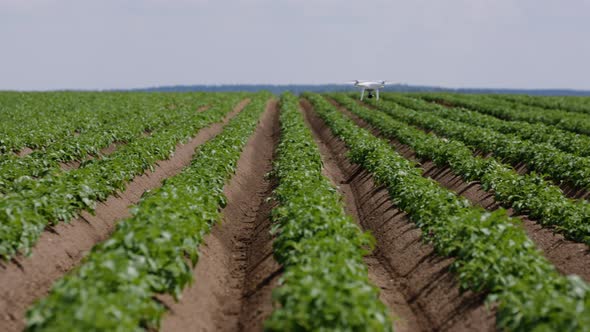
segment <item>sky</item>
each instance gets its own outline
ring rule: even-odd
[[[199,84],[307,84],[340,83],[356,79],[385,80],[401,84],[451,87],[543,89],[547,88],[590,89],[590,0],[268,0],[0,0],[0,90],[107,89]]]

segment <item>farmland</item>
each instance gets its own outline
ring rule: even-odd
[[[236,331],[590,331],[590,99],[579,97],[534,97],[518,95],[468,95],[445,93],[382,93],[382,99],[358,101],[357,94],[337,93],[322,94],[216,93],[69,92],[24,93],[0,91],[0,331]]]

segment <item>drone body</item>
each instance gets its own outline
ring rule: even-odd
[[[366,90],[367,93],[368,91],[368,98],[373,98],[373,93],[375,93],[376,99],[377,100],[379,100],[379,89],[381,89],[385,86],[386,82],[387,81],[362,81],[356,80],[354,81],[353,82],[355,87],[357,87],[361,89],[361,93],[360,100],[363,100],[364,95]]]

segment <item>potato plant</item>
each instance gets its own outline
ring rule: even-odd
[[[387,141],[375,137],[367,130],[360,128],[321,96],[316,94],[306,94],[320,116],[331,129],[334,135],[347,144],[351,161],[360,165],[370,172],[378,183],[387,187],[391,198],[398,208],[406,212],[411,220],[421,229],[425,241],[432,243],[439,254],[455,258],[452,266],[463,289],[487,293],[488,301],[497,303],[497,318],[498,328],[513,331],[590,331],[590,286],[576,276],[563,276],[540,253],[516,220],[508,217],[502,208],[492,212],[470,205],[467,200],[440,186],[437,182],[422,176],[420,169],[394,151]]]
[[[157,293],[166,293],[178,297],[183,289],[193,282],[192,268],[198,261],[200,244],[213,225],[220,220],[220,209],[225,206],[226,199],[223,193],[223,187],[233,174],[242,149],[255,128],[269,96],[266,92],[253,97],[252,102],[224,128],[223,132],[199,148],[191,164],[179,174],[166,180],[163,186],[144,197],[134,210],[133,216],[118,223],[117,228],[111,238],[94,248],[80,267],[57,282],[49,294],[30,309],[27,315],[27,331],[139,331],[158,328],[165,307],[153,298]]]
[[[327,178],[322,175],[322,163],[319,152],[299,110],[298,99],[289,93],[281,97],[281,137],[273,172],[279,184],[273,194],[279,205],[271,212],[276,238],[273,245],[276,260],[284,266],[285,271],[279,286],[274,292],[274,298],[278,304],[270,318],[266,322],[266,329],[272,331],[391,331],[392,324],[386,308],[380,301],[378,289],[370,284],[363,258],[374,241],[370,235],[363,233],[351,218],[345,214],[341,196]]]

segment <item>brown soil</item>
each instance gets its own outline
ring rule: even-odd
[[[34,150],[28,147],[25,147],[16,153],[18,157],[23,157],[28,155],[34,152]]]
[[[100,150],[100,155],[103,156],[107,156],[111,154],[116,151],[119,147],[123,146],[127,143],[123,142],[113,142],[108,146]]]
[[[529,173],[530,171],[528,167],[527,163],[523,162],[518,162],[520,163],[513,164],[513,167],[516,172],[521,175],[523,175]]]
[[[149,171],[130,182],[124,192],[111,196],[104,202],[98,202],[94,216],[87,212],[82,212],[80,217],[73,220],[69,223],[60,223],[42,234],[29,257],[18,256],[11,261],[0,266],[0,331],[18,331],[23,329],[25,311],[35,300],[47,294],[50,288],[55,281],[77,265],[95,244],[108,238],[114,229],[117,220],[130,216],[129,206],[138,202],[145,191],[159,187],[164,179],[178,173],[191,162],[195,148],[221,132],[223,125],[245,107],[249,100],[244,100],[220,122],[203,129],[187,143],[178,145],[172,158],[158,163],[153,171]]]
[[[211,107],[209,105],[205,105],[200,107],[195,111],[198,113],[204,112],[205,111]]]
[[[527,234],[550,262],[563,274],[577,274],[585,280],[590,282],[590,251],[587,245],[565,239],[561,234],[553,233],[550,228],[545,228],[531,220],[525,215],[517,215],[512,209],[508,209],[508,214],[522,221],[523,227]],[[431,178],[450,190],[467,198],[471,203],[489,210],[494,210],[500,207],[500,203],[495,201],[494,192],[486,192],[478,181],[467,183],[459,175],[455,175],[449,167],[438,167],[431,161],[423,160],[421,166],[424,171],[423,176]],[[403,144],[396,140],[390,140],[396,151],[406,158],[419,162],[413,150],[408,146]],[[368,128],[377,136],[383,137],[378,130],[373,128],[367,123],[350,112],[340,107],[339,109],[346,114],[361,127]]]
[[[586,200],[590,199],[590,192],[586,189],[580,189],[568,184],[560,184],[560,187],[566,196],[571,198],[578,199],[582,199]]]
[[[60,168],[64,171],[68,171],[72,170],[77,169],[81,166],[81,161],[71,161],[67,162],[60,162],[59,164]],[[91,159],[93,157],[87,157],[87,159]]]
[[[277,101],[273,99],[268,105],[255,133],[249,140],[242,153],[237,165],[237,172],[224,188],[229,203],[223,210],[223,222],[214,226],[211,233],[207,235],[201,249],[201,256],[194,272],[194,285],[183,292],[181,302],[175,302],[169,297],[160,298],[169,308],[169,313],[163,318],[162,331],[261,331],[264,319],[272,312],[272,290],[277,284],[282,268],[273,258],[270,212],[273,207],[273,201],[268,199],[274,187],[273,181],[264,176],[272,169],[273,154],[279,138],[279,129]]]
[[[349,212],[357,217],[361,226],[372,233],[377,241],[377,247],[373,254],[364,260],[369,266],[371,280],[381,288],[381,298],[392,310],[394,317],[399,317],[394,326],[403,331],[495,331],[495,318],[494,309],[490,310],[484,305],[485,295],[460,291],[455,275],[448,270],[454,259],[437,256],[432,246],[422,242],[421,231],[409,220],[408,216],[393,205],[385,188],[376,186],[370,174],[349,162],[345,156],[347,149],[343,142],[335,138],[320,118],[313,111],[308,101],[301,101],[306,116],[317,139],[322,142],[320,146],[328,173],[335,181],[340,182],[341,190],[345,196]]]

